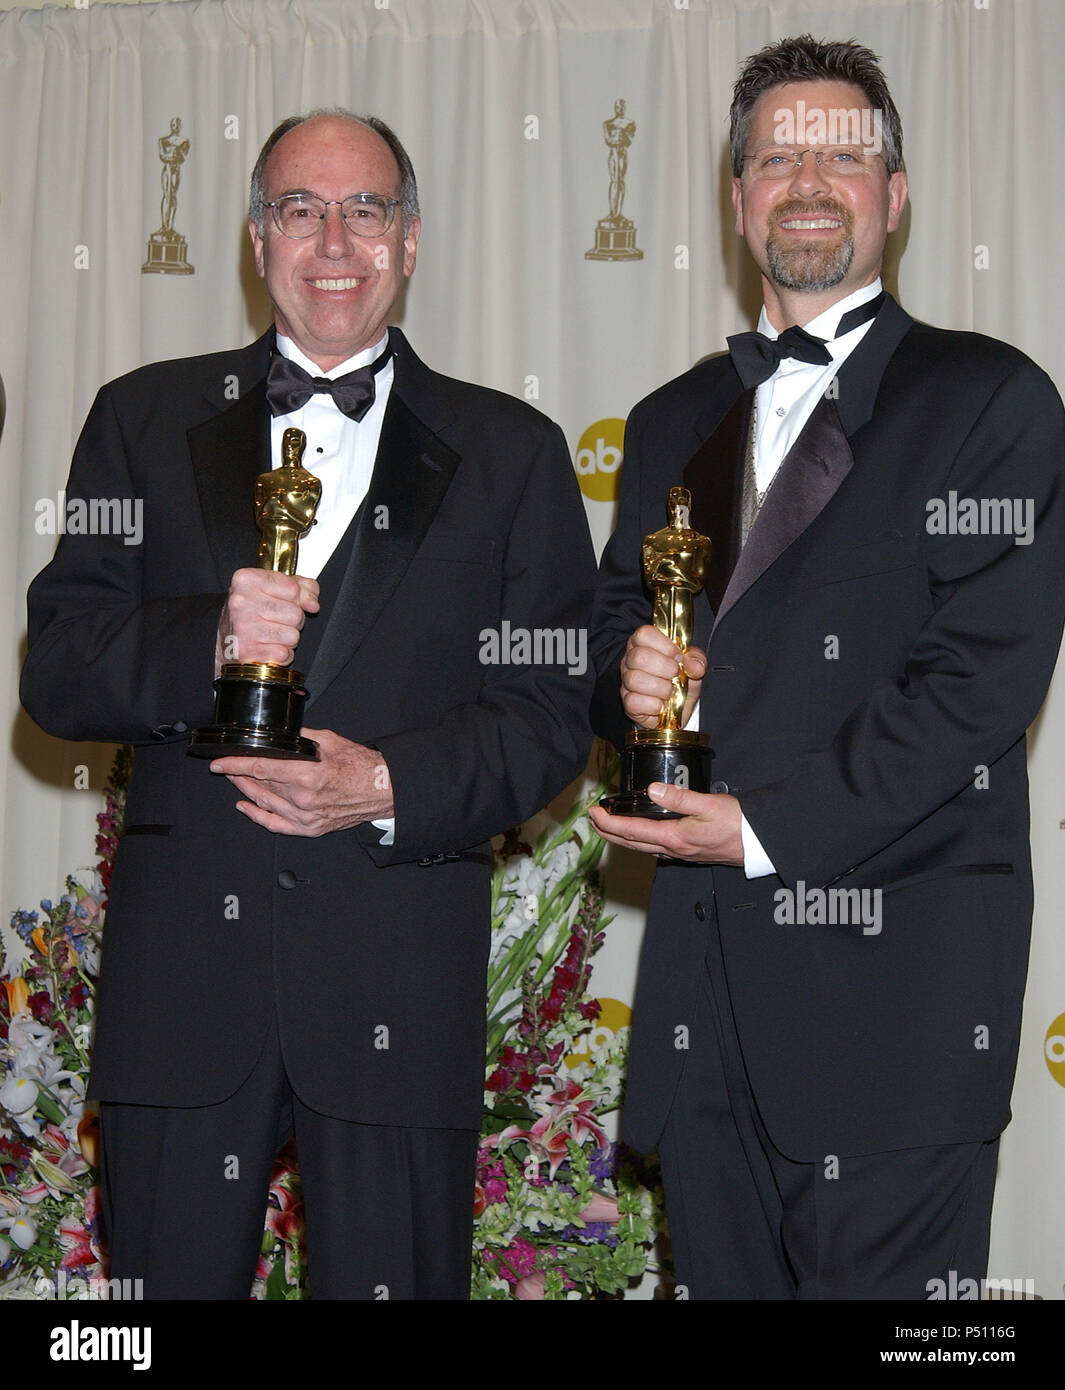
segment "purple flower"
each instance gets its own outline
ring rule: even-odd
[[[588,1166],[590,1174],[599,1181],[605,1181],[613,1176],[614,1168],[613,1144],[597,1151],[588,1161]]]
[[[39,914],[35,911],[29,912],[19,909],[14,912],[11,919],[11,926],[27,945],[31,944],[31,936],[33,931],[37,926]]]

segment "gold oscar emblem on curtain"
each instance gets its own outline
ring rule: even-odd
[[[628,162],[628,151],[636,132],[635,121],[625,119],[626,104],[624,99],[616,99],[614,106],[614,116],[603,123],[604,139],[608,149],[609,191],[609,214],[598,221],[595,234],[595,247],[585,252],[585,259],[618,260],[642,260],[643,252],[636,247],[636,225],[621,213],[625,190],[625,180]]]
[[[194,274],[194,267],[187,262],[187,248],[185,238],[174,229],[178,191],[182,166],[189,152],[190,144],[188,139],[180,139],[181,117],[171,119],[170,133],[158,139],[159,158],[163,166],[161,175],[162,189],[160,228],[149,236],[147,259],[140,268],[143,273]]]

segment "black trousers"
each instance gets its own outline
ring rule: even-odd
[[[261,1245],[270,1175],[275,1153],[295,1135],[304,1190],[309,1278],[314,1299],[469,1299],[477,1134],[469,1131],[372,1126],[325,1116],[305,1107],[289,1086],[276,1033],[268,1039],[254,1071],[232,1097],[216,1105],[192,1108],[165,1108],[109,1103],[100,1106],[105,1225],[109,1236],[112,1278],[142,1279],[145,1299],[248,1299]]]
[[[935,1279],[982,1279],[986,1273],[998,1140],[849,1157],[827,1154],[817,1163],[799,1163],[784,1157],[768,1138],[748,1083],[727,990],[717,936],[709,942],[706,979],[678,1092],[660,1146],[679,1296],[700,1299],[788,1299],[793,1300],[928,1299]]]

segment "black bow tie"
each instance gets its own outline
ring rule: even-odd
[[[372,363],[333,380],[323,377],[313,377],[297,364],[277,352],[271,359],[266,382],[267,401],[273,416],[287,415],[301,408],[317,393],[328,393],[342,412],[351,419],[361,421],[375,400],[375,376],[391,357],[391,347],[386,347],[385,351]]]
[[[731,336],[727,341],[733,364],[745,388],[750,389],[769,379],[784,359],[793,359],[817,365],[828,365],[833,359],[826,346],[826,340],[813,336],[797,325],[787,328],[775,341],[756,331],[751,331]],[[835,336],[840,337],[873,318],[879,310],[886,296],[883,292],[872,300],[841,316]]]

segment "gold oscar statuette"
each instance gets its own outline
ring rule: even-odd
[[[652,782],[662,782],[702,792],[707,791],[706,764],[709,753],[709,735],[683,729],[682,721],[689,679],[682,667],[672,681],[672,692],[663,705],[656,728],[630,730],[622,754],[620,791],[600,802],[610,813],[651,818],[677,818],[678,813],[660,807],[648,797],[647,788]],[[711,554],[710,539],[690,528],[691,493],[685,487],[670,488],[668,503],[669,525],[645,538],[642,548],[643,576],[653,595],[652,624],[684,652],[691,646],[694,622],[694,597],[702,590]]]
[[[591,260],[623,261],[643,259],[643,252],[636,245],[636,227],[632,220],[622,215],[628,165],[628,153],[636,134],[636,122],[626,118],[626,101],[620,98],[614,102],[614,115],[603,122],[603,135],[608,153],[609,188],[608,192],[609,214],[597,222],[595,233],[595,245],[585,253],[585,258]]]
[[[300,671],[270,662],[234,662],[223,665],[220,677],[215,682],[215,724],[193,732],[188,751],[194,755],[213,758],[231,755],[255,755],[280,758],[318,760],[317,744],[299,734],[307,694]],[[288,428],[282,438],[282,466],[257,477],[254,494],[255,519],[260,532],[258,567],[290,575],[296,574],[299,539],[311,528],[321,497],[321,480],[301,466],[307,437],[300,429]]]
[[[163,166],[161,172],[162,194],[160,209],[160,227],[148,238],[147,257],[141,268],[141,273],[194,274],[194,267],[187,261],[187,246],[185,237],[175,230],[174,223],[177,210],[177,196],[183,166],[191,148],[189,138],[181,138],[182,120],[175,116],[171,121],[169,134],[158,138],[158,157]]]

